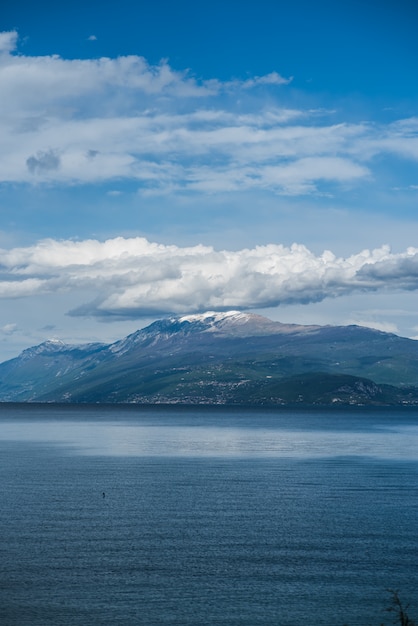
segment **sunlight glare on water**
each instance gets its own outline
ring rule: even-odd
[[[26,441],[48,443],[70,447],[73,453],[82,454],[118,456],[190,456],[263,457],[316,458],[351,455],[395,459],[418,459],[418,426],[409,424],[395,424],[364,429],[309,430],[282,428],[280,420],[268,427],[251,427],[246,420],[239,426],[230,427],[222,423],[207,427],[191,420],[187,426],[167,422],[162,429],[161,424],[142,423],[140,417],[137,422],[79,421],[2,421],[0,432],[0,440]]]

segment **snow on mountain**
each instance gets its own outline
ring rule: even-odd
[[[243,403],[251,401],[281,404],[294,393],[313,402],[323,402],[322,390],[331,386],[335,397],[347,401],[341,376],[350,377],[347,383],[351,402],[362,402],[353,377],[359,377],[371,383],[397,385],[403,390],[386,392],[382,387],[376,402],[414,402],[418,392],[408,390],[407,386],[416,384],[418,373],[417,342],[361,327],[302,326],[295,324],[283,324],[255,314],[232,310],[225,312],[209,312],[161,319],[112,344],[69,345],[58,339],[52,339],[26,350],[18,357],[0,364],[0,401],[130,402],[141,403]],[[310,388],[313,394],[306,395]]]
[[[22,352],[19,358],[26,360],[42,355],[49,355],[73,351],[81,351],[86,352],[98,350],[106,350],[115,356],[119,357],[136,347],[145,343],[149,346],[174,335],[189,335],[193,333],[216,333],[234,336],[253,336],[274,333],[311,332],[317,330],[317,326],[302,326],[277,322],[256,314],[231,310],[224,312],[218,312],[210,311],[198,314],[193,314],[167,318],[156,321],[145,328],[139,330],[112,344],[91,343],[78,345],[66,343],[56,338],[52,338],[36,346],[27,349]]]
[[[238,311],[231,310],[226,312],[216,312],[210,311],[200,314],[195,314],[182,316],[178,318],[171,318],[177,320],[180,322],[188,322],[192,323],[197,322],[209,323],[211,325],[221,322],[225,320],[234,321],[242,320],[243,321],[247,321],[251,316],[250,314],[242,313]]]
[[[58,339],[50,339],[36,346],[31,347],[23,351],[19,357],[23,360],[30,359],[38,355],[46,354],[50,354],[62,351],[67,351],[71,347],[62,341]]]
[[[174,335],[188,335],[194,332],[203,332],[220,330],[223,325],[230,325],[233,323],[246,322],[254,316],[236,311],[231,311],[224,313],[207,312],[205,313],[181,316],[158,320],[145,328],[135,332],[123,339],[112,344],[109,349],[114,355],[121,356],[136,346],[146,343],[147,346],[155,344],[162,340]]]
[[[172,318],[173,322],[188,323],[196,328],[198,326],[200,331],[207,332],[214,332],[227,334],[245,336],[254,336],[266,334],[310,333],[314,332],[320,327],[316,326],[303,326],[295,324],[283,324],[279,322],[271,320],[263,316],[251,313],[246,313],[234,310],[221,313],[217,312],[207,312],[200,314],[188,315],[177,318]]]
[[[75,344],[68,344],[59,339],[51,338],[40,344],[24,350],[19,357],[24,360],[33,358],[33,357],[41,355],[49,355],[74,351],[85,352],[93,352],[101,349],[107,346],[107,344],[99,343]]]
[[[106,353],[110,356],[120,357],[130,351],[146,345],[147,347],[156,346],[163,341],[175,337],[178,341],[181,337],[198,338],[200,334],[214,334],[225,337],[254,337],[266,335],[310,335],[316,333],[322,327],[316,326],[305,326],[294,324],[284,324],[253,313],[248,313],[235,310],[223,312],[210,311],[202,313],[185,315],[157,320],[148,326],[133,333],[122,339],[111,344],[91,343],[78,345],[72,344],[67,344],[60,339],[52,338],[36,346],[26,349],[17,358],[24,362],[39,356],[50,356],[68,353],[89,353],[100,352],[103,359]]]

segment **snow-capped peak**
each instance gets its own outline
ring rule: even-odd
[[[68,349],[67,344],[60,340],[55,338],[51,338],[40,344],[26,349],[21,353],[21,357],[25,359],[35,357],[33,356],[55,352]]]
[[[248,319],[249,315],[235,310],[224,312],[219,312],[209,311],[204,313],[187,315],[178,318],[178,322],[208,322],[217,323],[226,320],[226,319],[231,320],[231,319],[240,320],[244,321]]]
[[[67,345],[61,340],[57,338],[50,338],[44,342],[44,345],[48,345],[58,347],[63,347]]]

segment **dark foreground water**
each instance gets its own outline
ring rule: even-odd
[[[128,407],[69,407],[0,405],[0,626],[76,625],[281,626],[366,626],[393,623],[393,615],[382,611],[391,601],[386,588],[398,589],[402,598],[411,604],[410,615],[418,619],[418,412],[406,411],[299,412],[190,409],[181,410]]]

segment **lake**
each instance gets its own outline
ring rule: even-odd
[[[411,604],[410,615],[418,621],[418,410],[324,410],[304,411],[174,407],[35,405],[0,404],[0,467],[1,471],[0,546],[0,625],[5,626],[89,625],[268,626],[369,626],[393,623],[394,615],[383,611],[391,603],[387,588],[398,589],[403,600]]]

